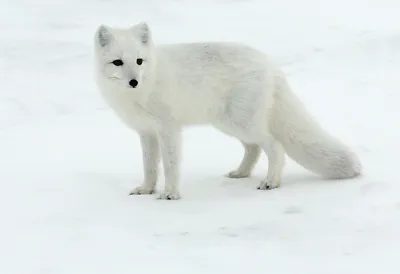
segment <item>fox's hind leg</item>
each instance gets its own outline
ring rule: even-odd
[[[228,173],[226,177],[235,178],[240,178],[249,177],[259,158],[261,151],[261,147],[257,144],[261,139],[264,134],[264,127],[265,123],[264,107],[265,96],[262,88],[263,82],[258,79],[263,76],[256,74],[247,75],[236,84],[228,94],[226,98],[225,104],[222,112],[217,127],[227,134],[235,137],[241,141],[244,148],[244,153],[243,158],[238,168]]]
[[[258,189],[263,190],[276,188],[280,186],[281,175],[285,162],[285,152],[283,146],[276,140],[272,136],[268,136],[265,140],[261,145],[268,158],[268,172],[266,177],[259,183]]]
[[[228,173],[226,176],[230,178],[242,178],[249,177],[257,162],[260,156],[261,150],[261,149],[258,145],[254,144],[248,144],[242,141],[241,142],[244,148],[244,154],[241,162],[238,168]]]

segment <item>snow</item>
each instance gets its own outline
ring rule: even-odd
[[[400,32],[399,3],[394,0],[343,0],[329,1],[307,0],[198,1],[124,0],[51,1],[3,0],[0,4],[0,68],[3,76],[0,85],[0,217],[0,274],[51,274],[199,273],[378,274],[400,273],[400,184],[396,166],[397,156],[400,152],[399,107]],[[285,166],[281,188],[269,191],[256,191],[256,185],[266,174],[267,161],[264,155],[250,179],[228,179],[222,175],[239,165],[243,153],[239,142],[209,127],[187,129],[184,135],[182,197],[180,201],[160,201],[153,196],[128,196],[129,191],[142,181],[141,151],[137,135],[123,125],[101,99],[93,79],[92,39],[95,28],[102,23],[119,26],[134,24],[141,20],[149,21],[157,43],[204,40],[245,42],[266,52],[283,67],[293,88],[327,129],[354,147],[364,165],[364,176],[346,181],[324,181],[289,160]],[[157,188],[163,187],[163,175]]]

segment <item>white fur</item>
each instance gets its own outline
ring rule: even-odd
[[[119,29],[102,26],[96,31],[95,44],[97,83],[106,101],[126,125],[139,132],[143,152],[144,172],[144,181],[142,185],[133,190],[131,194],[153,194],[157,182],[159,161],[162,160],[164,168],[165,188],[159,199],[179,199],[181,140],[181,129],[188,125],[209,124],[229,135],[234,136],[241,141],[245,149],[244,157],[239,167],[227,175],[232,178],[249,177],[262,150],[267,154],[269,163],[267,176],[260,183],[257,189],[270,189],[278,187],[284,163],[285,152],[298,163],[311,171],[328,178],[351,178],[361,174],[361,165],[357,157],[343,144],[322,129],[291,90],[282,72],[268,61],[267,57],[262,53],[245,45],[232,43],[186,43],[154,46],[147,23],[140,23],[128,29]],[[125,63],[121,66],[115,66],[111,62],[118,58]],[[128,82],[134,78],[139,84],[133,89]],[[137,57],[145,60],[141,66],[136,63]]]

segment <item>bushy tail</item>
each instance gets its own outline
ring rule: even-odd
[[[362,166],[357,156],[344,144],[328,133],[321,127],[307,110],[304,105],[300,100],[291,90],[283,75],[276,75],[275,84],[276,91],[274,97],[275,101],[272,111],[272,118],[269,122],[270,128],[273,135],[283,146],[287,154],[294,160],[305,168],[326,178],[337,179],[353,178],[361,174]]]

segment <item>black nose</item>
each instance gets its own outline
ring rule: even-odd
[[[134,88],[138,85],[138,81],[134,79],[133,79],[129,81],[129,85]]]

